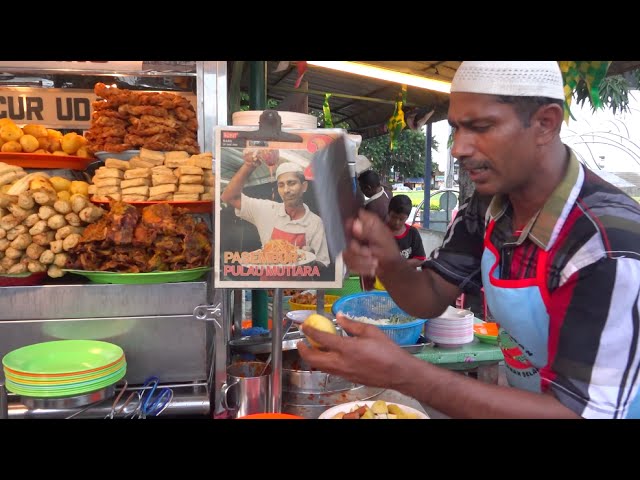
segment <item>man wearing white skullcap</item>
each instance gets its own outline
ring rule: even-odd
[[[283,203],[263,199],[253,198],[241,193],[244,185],[257,166],[268,157],[269,150],[256,154],[256,150],[246,150],[244,156],[245,162],[234,175],[221,196],[221,200],[234,207],[236,215],[256,226],[263,246],[270,240],[284,240],[314,254],[317,262],[326,267],[330,262],[327,242],[322,221],[303,201],[303,196],[309,187],[302,166],[292,162],[283,162],[277,166],[275,174],[278,191]]]
[[[304,329],[306,335],[324,346],[324,352],[299,343],[299,355],[312,367],[366,385],[393,388],[452,417],[553,418],[640,418],[640,243],[640,208],[638,203],[582,165],[559,137],[563,116],[563,80],[557,61],[469,61],[461,64],[452,81],[448,120],[454,131],[451,153],[474,182],[476,192],[463,202],[442,243],[417,272],[400,259],[395,240],[377,216],[361,211],[352,229],[353,240],[342,256],[351,272],[377,275],[397,304],[409,314],[422,318],[439,317],[461,292],[478,293],[483,289],[490,314],[500,327],[495,337],[502,350],[507,379],[511,387],[485,384],[412,357],[372,326],[339,317],[338,322],[351,336],[343,338]],[[465,343],[468,332],[450,332],[450,343]]]

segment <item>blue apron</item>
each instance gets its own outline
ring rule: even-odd
[[[492,315],[500,325],[499,342],[504,356],[507,378],[511,386],[539,393],[548,386],[546,381],[540,380],[548,377],[551,372],[545,372],[544,368],[550,363],[548,354],[549,318],[545,301],[550,298],[546,285],[546,277],[547,251],[538,249],[537,269],[535,278],[511,280],[500,279],[500,252],[491,242],[491,234],[495,225],[494,220],[490,220],[485,236],[481,266],[483,285],[486,302]]]
[[[557,345],[556,337],[550,343],[548,337],[560,335],[550,325],[550,319],[547,308],[551,303],[546,281],[547,276],[548,252],[542,249],[536,250],[537,260],[536,274],[534,278],[507,280],[500,278],[500,253],[491,241],[491,235],[496,223],[490,219],[484,239],[484,249],[481,263],[482,279],[486,302],[492,315],[500,325],[499,336],[499,343],[504,356],[507,379],[511,386],[538,393],[545,391],[549,388],[556,375],[549,366],[555,356],[556,351],[549,351],[549,345]],[[625,418],[640,418],[640,394],[636,394],[628,406]]]

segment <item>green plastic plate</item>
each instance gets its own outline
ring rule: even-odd
[[[71,384],[83,381],[98,379],[119,371],[126,363],[126,359],[122,356],[122,360],[113,365],[106,368],[95,370],[87,373],[79,374],[49,376],[45,375],[31,375],[17,374],[6,368],[4,369],[5,377],[17,383],[27,385],[45,385],[49,384],[56,385],[67,383]]]
[[[124,353],[121,347],[107,342],[92,340],[59,340],[55,341],[45,342],[25,346],[12,351],[5,355],[2,361],[3,366],[19,373],[49,374],[70,373],[76,374],[90,370],[104,367],[120,359]]]
[[[7,378],[12,384],[26,391],[38,392],[43,391],[53,391],[57,392],[62,391],[82,389],[86,387],[92,387],[97,384],[101,384],[112,379],[117,377],[124,372],[126,372],[126,365],[123,365],[121,368],[114,372],[92,380],[75,382],[70,384],[48,385],[39,385],[25,384],[18,380]]]
[[[70,389],[46,390],[34,392],[33,390],[27,389],[8,380],[6,380],[6,387],[10,392],[24,396],[30,397],[41,398],[66,397],[81,395],[95,391],[96,391],[116,383],[126,375],[126,368],[116,375],[116,376],[93,385],[75,389]]]
[[[67,269],[63,269],[63,271],[84,276],[95,283],[106,284],[156,284],[163,283],[184,282],[196,280],[203,276],[207,271],[211,270],[211,267],[201,267],[197,268],[177,271],[162,271],[143,273],[125,273],[98,271],[90,271]]]
[[[474,336],[480,341],[486,343],[496,345],[498,345],[498,336],[492,336],[480,334],[476,332],[474,332]]]

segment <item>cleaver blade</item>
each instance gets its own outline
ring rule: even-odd
[[[311,161],[314,180],[314,192],[318,209],[324,225],[330,258],[332,262],[346,247],[351,238],[350,229],[345,226],[351,223],[357,216],[360,206],[355,193],[355,180],[350,172],[349,163],[355,164],[355,156],[348,147],[344,136],[340,136],[324,148],[315,153]]]

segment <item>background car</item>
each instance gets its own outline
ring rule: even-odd
[[[431,192],[430,197],[430,206],[428,210],[429,218],[429,223],[428,227],[430,230],[445,231],[447,227],[457,212],[459,197],[459,192],[458,188],[445,188],[443,189]],[[417,228],[423,228],[424,208],[424,200],[422,200],[417,207],[413,208],[406,223]]]

